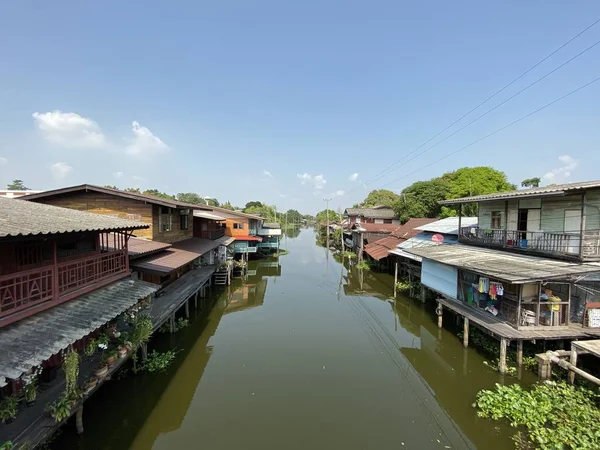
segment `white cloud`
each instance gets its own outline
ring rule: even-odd
[[[146,127],[140,125],[138,121],[132,121],[132,131],[134,136],[125,150],[127,154],[134,156],[152,156],[166,152],[169,150],[169,146],[156,136]]]
[[[343,190],[337,190],[334,194],[334,196],[339,197],[343,196],[345,193],[345,191]]]
[[[358,173],[354,173],[349,176],[348,180],[353,182],[357,181],[359,175]]]
[[[297,176],[300,180],[302,184],[312,184],[316,190],[320,190],[324,187],[327,182],[322,174],[316,175],[314,177],[306,173],[303,174],[297,174]]]
[[[132,178],[133,181],[143,181],[147,180],[145,178],[141,176],[133,175]]]
[[[282,198],[287,198],[288,196],[286,194],[278,193],[278,196]]]
[[[7,165],[8,163],[8,159],[4,157],[0,157],[0,167],[3,166]]]
[[[272,174],[267,170],[264,170],[263,173],[263,175],[265,175],[269,177],[270,178],[274,178]]]
[[[566,181],[571,175],[573,170],[578,166],[579,162],[569,155],[561,155],[558,159],[562,165],[559,167],[554,169],[547,173],[542,177],[544,181],[551,184],[556,183],[561,183]]]
[[[63,179],[74,169],[65,162],[58,162],[50,166],[50,169],[52,173],[53,178],[58,181]]]
[[[122,178],[124,175],[124,173],[120,171],[116,172],[113,172],[113,177],[116,178]]]
[[[64,113],[56,109],[55,111],[43,113],[35,112],[32,115],[38,127],[46,140],[65,147],[76,148],[99,148],[106,145],[106,138],[95,121],[81,116],[74,112]]]

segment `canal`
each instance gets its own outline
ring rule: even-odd
[[[317,246],[313,229],[305,229],[281,242],[290,253],[270,260],[251,262],[246,280],[237,280],[230,287],[214,288],[212,307],[195,313],[189,326],[176,334],[161,334],[152,341],[151,349],[178,349],[177,361],[162,374],[124,374],[109,383],[86,403],[84,414],[85,434],[77,436],[71,423],[49,444],[52,449],[99,449],[168,450],[194,448],[219,449],[465,449],[474,448],[492,450],[515,448],[510,438],[515,431],[503,425],[479,418],[472,406],[477,390],[493,387],[496,382],[515,383],[515,378],[504,378],[484,364],[485,358],[473,349],[465,349],[452,331],[438,329],[428,308],[406,298],[392,299],[392,279],[387,275],[352,269],[348,271],[324,248]]]

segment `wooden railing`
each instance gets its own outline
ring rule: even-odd
[[[78,295],[75,291],[96,288],[98,284],[106,283],[128,272],[126,249],[117,251],[101,253],[74,260],[19,272],[0,277],[0,319],[28,310],[32,310],[32,314],[46,305],[51,306]],[[20,314],[21,318],[29,314]]]
[[[460,241],[462,242],[482,245],[522,249],[557,255],[578,256],[580,251],[581,237],[580,233],[555,233],[532,231],[512,231],[493,229],[483,229],[475,227],[463,227],[460,231]],[[582,256],[587,257],[600,256],[600,232],[587,230],[584,234]]]

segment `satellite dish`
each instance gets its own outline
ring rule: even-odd
[[[431,240],[437,244],[439,244],[443,243],[444,239],[444,236],[440,234],[434,234],[431,238]]]

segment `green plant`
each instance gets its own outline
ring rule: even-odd
[[[98,345],[98,341],[95,339],[90,339],[87,343],[84,349],[84,354],[89,357],[91,357],[95,352]]]
[[[132,343],[134,350],[140,345],[145,342],[147,342],[152,334],[153,325],[152,320],[149,315],[137,315],[132,321],[133,328],[130,335],[130,340]]]
[[[365,260],[363,260],[358,263],[357,263],[355,267],[359,270],[369,270],[371,269],[371,265]]]
[[[60,398],[46,406],[46,410],[50,413],[57,423],[61,422],[69,417],[70,417],[73,405],[73,401],[65,392]]]
[[[344,250],[342,253],[342,257],[351,260],[353,260],[357,258],[357,254],[354,252],[348,250]]]
[[[105,333],[101,333],[96,340],[96,342],[97,346],[101,348],[103,347],[107,347],[109,343],[109,336]]]
[[[544,450],[567,449],[600,449],[600,434],[595,426],[600,420],[600,410],[596,405],[598,395],[589,390],[572,386],[564,382],[547,382],[536,383],[529,391],[516,384],[508,386],[496,385],[495,389],[479,391],[473,406],[479,409],[478,416],[496,420],[505,419],[514,427],[524,427],[525,433],[512,437],[516,442]]]
[[[7,441],[0,445],[0,450],[12,450],[14,447],[14,443],[13,445],[12,441]]]
[[[189,326],[189,319],[179,318],[175,323],[174,329],[173,332],[177,332]],[[159,332],[163,333],[167,333],[171,332],[169,323],[168,322],[164,324],[163,324],[159,330]]]
[[[406,281],[399,281],[397,282],[396,283],[396,290],[400,292],[405,292],[410,290],[411,286],[410,282]]]
[[[32,403],[36,400],[37,396],[37,379],[38,378],[34,377],[29,381],[29,383],[25,385],[24,393],[25,395],[25,399],[27,403]]]
[[[174,350],[170,350],[165,352],[158,352],[154,350],[148,355],[146,362],[145,360],[144,364],[142,369],[150,373],[158,372],[163,371],[173,362],[178,352],[179,351]]]
[[[18,404],[19,402],[16,396],[7,396],[2,400],[0,402],[0,419],[2,423],[6,423],[12,421],[17,416]]]
[[[79,364],[80,360],[79,355],[76,351],[69,351],[64,358],[63,364],[62,368],[65,373],[65,393],[68,395],[72,395],[76,391],[79,373]]]

